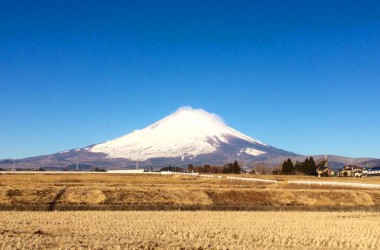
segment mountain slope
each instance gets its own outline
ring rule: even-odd
[[[217,151],[218,147],[224,144],[228,144],[231,140],[236,139],[245,141],[253,145],[257,145],[266,147],[266,145],[231,128],[225,125],[216,115],[210,114],[202,110],[196,110],[189,108],[182,108],[173,114],[165,118],[142,130],[137,130],[129,134],[105,143],[99,144],[94,146],[89,149],[90,152],[103,153],[107,154],[109,158],[125,158],[143,161],[152,158],[165,157],[169,158],[176,157],[195,157],[199,155],[208,154]],[[241,151],[254,156],[264,154],[267,152],[252,148],[247,148]]]

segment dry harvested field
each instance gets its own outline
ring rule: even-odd
[[[268,208],[340,208],[348,208],[373,210],[378,211],[380,207],[380,189],[371,189],[347,187],[324,187],[287,184],[287,180],[313,180],[342,181],[372,183],[380,183],[379,178],[321,178],[298,176],[260,176],[260,178],[276,179],[281,181],[274,183],[261,183],[222,179],[209,179],[189,176],[175,175],[136,175],[114,174],[56,174],[52,175],[41,173],[36,174],[0,174],[0,209],[4,210],[15,209],[58,210],[89,209],[122,210],[144,209],[152,210],[175,209],[213,209],[220,210],[237,209],[264,210]]]
[[[276,183],[261,183],[222,179],[209,179],[189,176],[175,175],[162,176],[158,175],[88,174],[57,174],[51,175],[43,174],[0,174],[0,222],[0,249],[201,249],[251,249],[255,248],[336,249],[380,249],[380,190],[346,187],[318,187],[287,184],[287,180],[318,180],[320,179],[294,176],[263,176],[262,178],[281,180]],[[379,179],[353,179],[345,178],[341,181],[372,183],[379,183]],[[55,211],[57,210],[172,210],[170,211]],[[260,210],[262,211],[173,211],[180,210]],[[39,212],[16,210],[40,210]],[[337,212],[332,210],[345,210],[345,212]]]
[[[193,212],[177,211],[94,211],[82,212],[78,211],[54,212],[4,212],[0,213],[0,249],[7,249],[282,249],[286,248],[299,249],[380,249],[380,214],[375,212],[268,212],[197,211]]]
[[[267,179],[275,179],[280,181],[297,180],[324,181],[344,182],[365,183],[380,184],[380,177],[370,177],[366,178],[352,177],[324,177],[318,178],[313,176],[295,175],[260,175],[259,174],[260,178]]]

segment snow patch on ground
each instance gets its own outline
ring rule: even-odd
[[[254,156],[258,156],[266,153],[266,152],[258,150],[253,148],[248,147],[243,149],[239,152],[243,153],[243,152]]]

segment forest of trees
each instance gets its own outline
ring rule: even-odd
[[[233,163],[229,163],[224,165],[223,168],[223,172],[221,173],[232,174],[241,174],[243,171],[238,162],[236,161]]]
[[[309,157],[311,158],[307,158],[302,162],[297,161],[294,165],[290,158],[287,159],[282,165],[281,170],[281,174],[285,174],[288,175],[300,173],[301,174],[312,175],[316,175],[316,172],[317,168],[325,165],[325,161],[322,161],[317,164],[313,158],[314,157]]]
[[[189,173],[190,172],[207,173],[222,173],[223,169],[223,167],[219,166],[212,166],[207,164],[202,166],[194,166],[191,164],[189,164],[187,169]]]
[[[212,166],[208,165],[200,166],[194,166],[191,164],[188,165],[188,172],[208,173],[220,174],[224,173],[229,174],[239,174],[243,171],[238,162],[236,160],[234,163],[230,163],[226,164],[223,166]]]
[[[174,166],[169,165],[168,167],[164,167],[160,169],[160,171],[164,171],[164,172],[168,171],[173,172],[184,172],[184,169],[180,167]]]

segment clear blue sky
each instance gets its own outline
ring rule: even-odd
[[[380,1],[234,1],[76,1],[4,1],[0,5],[0,158],[19,158],[52,153],[106,141],[144,127],[164,117],[182,106],[190,106],[218,114],[231,126],[246,134],[271,145],[301,154],[334,154],[355,157],[364,156],[380,158]]]

